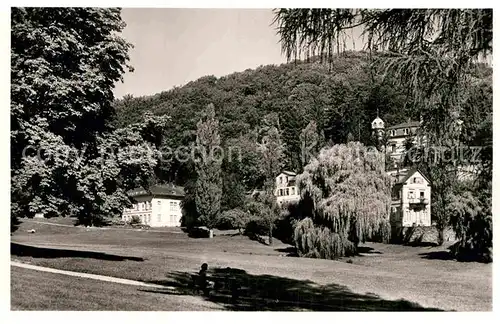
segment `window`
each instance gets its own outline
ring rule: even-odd
[[[162,219],[161,214],[157,214],[157,222],[161,222],[162,221],[161,217]]]
[[[283,178],[281,177],[279,177],[279,183],[282,184],[283,182]]]
[[[422,200],[425,196],[425,192],[424,191],[420,191],[420,197]]]
[[[291,194],[294,195],[295,195],[295,187],[292,187],[291,190]]]
[[[407,128],[404,129],[404,134],[407,135],[409,134],[409,129]]]
[[[161,205],[161,201],[159,200],[158,199],[157,205]]]
[[[139,208],[138,204],[134,204],[134,208],[137,212],[139,209]]]
[[[408,194],[408,198],[410,199],[414,199],[415,198],[414,193],[414,191],[409,191]]]
[[[175,202],[170,202],[170,211],[176,211],[177,209],[177,203]]]
[[[286,188],[285,193],[286,197],[287,196],[291,195],[289,193],[289,188]]]
[[[176,223],[176,216],[174,215],[170,215],[170,222],[171,224]]]
[[[396,131],[395,130],[391,130],[390,134],[392,135],[390,136],[395,136],[396,135]]]
[[[147,217],[147,224],[150,224],[151,222],[151,214],[148,214]]]

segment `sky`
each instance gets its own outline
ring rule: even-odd
[[[135,96],[152,95],[187,83],[205,75],[214,75],[218,77],[262,65],[283,63],[287,60],[282,54],[275,28],[271,26],[273,14],[271,9],[179,9],[163,8],[159,9],[123,8],[121,17],[127,24],[121,35],[135,47],[130,51],[130,63],[136,71],[124,74],[124,83],[117,82],[114,94],[118,99],[129,93]]]

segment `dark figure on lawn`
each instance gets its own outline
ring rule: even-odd
[[[209,291],[209,282],[207,279],[208,264],[207,263],[203,263],[199,272],[199,276],[198,278],[199,282],[198,284],[200,288],[204,293],[206,295],[208,295]]]

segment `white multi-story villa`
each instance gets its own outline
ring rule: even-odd
[[[390,221],[393,228],[395,230],[416,225],[425,226],[431,226],[431,186],[429,181],[423,173],[416,169],[399,168],[406,152],[405,151],[405,143],[410,136],[414,143],[424,144],[425,139],[417,132],[421,122],[410,121],[392,126],[387,128],[387,140],[384,145],[383,138],[386,133],[384,122],[378,116],[371,124],[373,135],[378,142],[378,147],[389,159],[386,163],[386,173],[393,179],[391,211]]]
[[[127,193],[135,200],[132,208],[125,209],[122,215],[122,220],[128,222],[135,216],[139,217],[142,224],[154,227],[169,227],[180,226],[182,213],[181,203],[184,197],[184,188],[172,184],[168,185],[158,185],[150,187],[148,191],[140,187]]]
[[[275,195],[278,203],[280,204],[299,201],[300,199],[300,194],[297,186],[295,182],[296,173],[288,171],[284,171],[276,177],[276,184]]]
[[[396,229],[413,226],[431,226],[431,187],[428,179],[422,173],[415,169],[410,169],[407,174],[394,185],[392,189],[391,220],[392,226]]]

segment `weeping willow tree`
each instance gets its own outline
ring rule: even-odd
[[[471,190],[465,190],[461,193],[452,195],[450,204],[448,208],[451,222],[456,232],[459,241],[453,246],[452,251],[458,259],[469,261],[474,260],[488,262],[492,262],[492,242],[493,236],[491,211],[486,211],[482,209],[486,208]]]
[[[297,183],[303,199],[311,201],[311,210],[307,212],[311,217],[305,219],[298,223],[295,229],[295,237],[296,247],[302,255],[319,257],[331,259],[353,254],[360,241],[374,239],[389,240],[390,233],[389,216],[391,199],[390,192],[390,179],[385,172],[383,154],[374,149],[368,148],[357,141],[322,149],[317,158],[312,160],[305,168],[303,173],[297,176]]]
[[[452,151],[460,136],[460,124],[464,114],[465,106],[464,90],[477,80],[476,73],[481,64],[490,61],[493,51],[493,9],[277,9],[275,13],[275,22],[283,50],[288,60],[317,56],[331,62],[333,57],[346,50],[349,42],[354,40],[354,34],[360,34],[364,41],[364,45],[372,60],[372,71],[383,76],[389,76],[410,93],[412,97],[412,108],[423,118],[421,133],[427,137],[427,145],[439,151]],[[456,160],[441,156],[436,160],[429,161],[426,170],[432,183],[433,216],[437,222],[442,243],[443,232],[449,221],[448,207],[452,202],[450,193],[457,181],[457,169]]]

